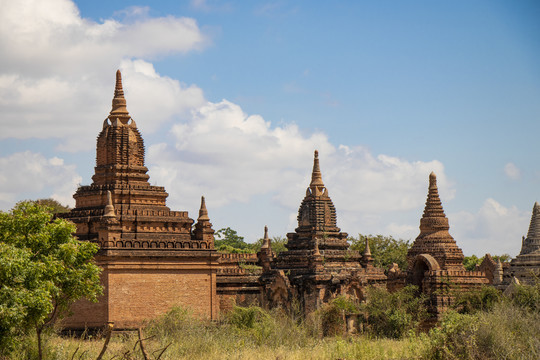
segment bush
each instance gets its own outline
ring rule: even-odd
[[[452,307],[454,309],[459,313],[466,314],[471,314],[480,311],[489,311],[493,309],[494,305],[501,300],[501,294],[498,290],[491,286],[482,286],[481,288],[471,289],[458,294]]]
[[[493,305],[492,311],[488,312],[479,311],[474,314],[462,314],[452,311],[446,312],[439,327],[432,329],[429,334],[431,345],[430,349],[424,358],[430,359],[540,359],[540,314],[530,312],[510,302],[499,302]]]
[[[534,285],[516,285],[513,292],[509,296],[511,302],[516,305],[522,308],[535,312],[540,312],[540,281],[536,279]]]
[[[359,306],[345,296],[338,296],[329,303],[323,306],[314,316],[320,323],[320,328],[323,336],[333,336],[346,333],[346,326],[344,316],[345,313],[359,313],[360,311]]]
[[[426,296],[422,294],[418,294],[418,287],[410,285],[398,291],[390,293],[384,288],[370,287],[367,291],[367,302],[360,307],[365,313],[367,320],[367,329],[375,335],[398,339],[403,337],[406,333],[417,330],[420,324],[428,318],[428,312],[425,304],[427,300]]]
[[[232,311],[227,314],[227,322],[238,328],[247,328],[252,329],[258,324],[263,325],[269,321],[269,315],[266,311],[261,308],[256,306],[244,307],[235,306]]]

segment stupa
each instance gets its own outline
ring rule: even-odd
[[[361,302],[364,298],[363,289],[369,284],[383,284],[386,279],[383,270],[375,267],[367,246],[365,257],[357,251],[350,250],[347,240],[348,235],[337,227],[336,209],[323,182],[319,162],[318,151],[315,151],[311,181],[298,212],[298,226],[293,233],[287,233],[287,251],[283,251],[273,258],[267,255],[262,257],[271,263],[266,266],[260,281],[264,284],[264,299],[268,306],[288,306],[295,300],[300,304],[306,314],[315,310],[338,295],[344,295]],[[262,252],[272,253],[269,242]]]
[[[520,283],[529,284],[533,284],[540,276],[540,206],[537,201],[534,203],[529,229],[526,237],[522,237],[522,242],[520,254],[511,260],[509,268],[505,271],[504,278],[505,283],[509,284],[512,278],[516,277]]]
[[[407,255],[408,268],[406,282],[418,286],[420,292],[427,294],[430,298],[430,311],[438,317],[453,301],[458,292],[480,286],[489,282],[484,273],[479,271],[466,271],[463,265],[464,254],[449,232],[449,223],[442,206],[438,191],[436,175],[432,172],[429,176],[429,188],[424,212],[420,222],[420,233],[414,242]]]

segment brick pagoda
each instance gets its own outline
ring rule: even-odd
[[[511,260],[509,268],[505,272],[505,284],[509,284],[512,278],[515,277],[522,283],[529,284],[534,284],[534,279],[540,277],[540,206],[537,201],[534,203],[529,229],[526,237],[522,237],[522,244],[520,254],[515,258]]]
[[[197,314],[203,317],[214,319],[218,316],[218,304],[216,294],[216,265],[219,257],[214,249],[214,234],[203,197],[198,219],[193,229],[194,220],[188,217],[187,211],[171,211],[166,205],[167,193],[163,187],[150,185],[144,158],[145,152],[143,140],[135,122],[127,111],[120,71],[117,71],[115,91],[110,114],[103,123],[103,127],[97,139],[96,164],[92,185],[80,186],[74,195],[76,207],[64,217],[77,224],[76,235],[79,239],[94,242],[100,246],[95,262],[103,269],[101,277],[105,292],[97,304],[81,301],[73,305],[73,315],[64,322],[65,328],[78,329],[89,327],[99,327],[112,321],[116,328],[129,328],[138,326],[144,321],[162,314],[177,305],[190,308]]]
[[[287,251],[281,252],[276,258],[272,258],[269,241],[265,241],[265,245],[259,254],[264,270],[261,281],[264,285],[264,298],[268,306],[282,305],[287,307],[294,299],[298,300],[306,315],[338,295],[346,295],[359,301],[364,298],[363,289],[366,285],[385,282],[384,270],[373,267],[371,255],[367,246],[364,257],[358,251],[350,250],[346,234],[337,227],[336,210],[322,179],[317,151],[315,151],[311,182],[298,211],[298,226],[293,233],[287,233]]]
[[[484,273],[479,271],[466,271],[463,265],[464,254],[449,232],[449,222],[444,212],[437,188],[436,175],[432,172],[429,177],[429,189],[424,212],[420,222],[420,233],[414,242],[407,255],[408,266],[406,283],[417,285],[420,291],[430,296],[430,311],[437,315],[441,314],[452,302],[456,293],[474,287],[480,286],[489,282]]]

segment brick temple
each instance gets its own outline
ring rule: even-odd
[[[97,304],[81,300],[72,307],[73,315],[63,323],[66,328],[80,329],[87,327],[99,327],[108,322],[113,322],[117,328],[128,328],[140,325],[145,320],[162,314],[177,305],[189,307],[198,315],[216,320],[219,311],[216,290],[216,271],[219,256],[214,249],[214,234],[203,197],[197,223],[189,217],[187,211],[171,211],[166,205],[167,193],[163,187],[150,185],[144,158],[145,150],[143,140],[135,122],[128,112],[123,92],[121,75],[119,70],[116,74],[116,86],[110,114],[103,122],[103,127],[97,138],[96,163],[92,184],[79,187],[74,195],[76,202],[75,208],[63,216],[77,224],[76,236],[80,239],[97,243],[100,248],[95,261],[103,270],[101,277],[104,293]]]
[[[307,315],[341,294],[359,302],[365,300],[365,288],[370,285],[385,287],[392,291],[411,283],[429,297],[430,312],[438,316],[450,305],[458,292],[488,284],[504,288],[511,277],[527,282],[540,272],[540,205],[535,204],[527,238],[523,237],[521,253],[506,267],[487,255],[477,271],[466,271],[463,265],[463,253],[449,232],[449,223],[439,197],[435,173],[430,173],[428,195],[418,235],[407,255],[408,267],[402,271],[394,264],[387,272],[375,266],[367,240],[365,250],[362,254],[349,248],[348,235],[337,226],[336,209],[323,182],[317,150],[314,154],[311,181],[298,211],[296,230],[287,234],[286,250],[275,256],[266,226],[261,251],[257,254],[234,254],[218,253],[214,248],[214,233],[203,196],[196,221],[189,217],[187,211],[172,211],[166,205],[167,193],[163,187],[150,185],[146,167],[144,142],[135,122],[128,112],[122,86],[121,74],[118,70],[112,108],[97,138],[95,171],[90,185],[80,186],[74,195],[77,204],[69,213],[59,215],[74,222],[77,227],[75,235],[81,240],[94,242],[100,246],[95,261],[103,270],[101,277],[104,293],[97,304],[79,300],[72,308],[74,314],[62,323],[66,329],[96,328],[112,322],[116,328],[125,329],[137,327],[177,306],[189,308],[201,318],[216,319],[235,305],[291,308],[295,304]]]
[[[288,306],[296,300],[306,314],[312,312],[339,295],[345,295],[356,301],[364,301],[364,288],[369,285],[384,286],[386,278],[383,269],[374,267],[368,244],[364,253],[349,249],[348,234],[341,231],[337,226],[336,210],[322,179],[318,155],[315,150],[311,181],[298,212],[298,226],[294,232],[287,234],[287,251],[282,252],[274,258],[267,235],[259,256],[264,270],[261,279],[263,287],[263,305],[268,307],[277,306]]]

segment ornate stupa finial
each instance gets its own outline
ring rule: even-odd
[[[313,166],[312,177],[310,185],[311,192],[313,195],[318,196],[322,195],[324,190],[325,186],[322,180],[322,175],[320,169],[318,154],[318,150],[315,150],[314,155],[314,162]]]
[[[107,217],[116,217],[115,212],[112,200],[112,196],[110,191],[108,189],[107,191],[107,204],[105,207],[104,212],[104,216]]]
[[[205,200],[204,196],[201,196],[201,204],[199,212],[199,216],[197,220],[198,222],[203,221],[209,221],[210,219],[208,215],[208,212],[206,207]]]
[[[127,124],[131,117],[128,112],[126,105],[126,101],[123,90],[121,74],[120,70],[117,70],[116,75],[116,83],[114,97],[112,101],[112,109],[109,115],[109,119],[113,122],[118,118],[123,125]]]
[[[266,225],[264,228],[264,235],[263,242],[261,248],[261,249],[265,249],[270,247],[270,240],[268,234],[268,228]]]

